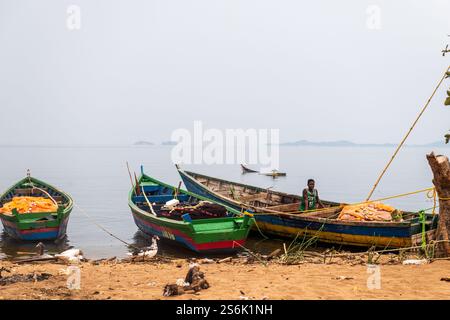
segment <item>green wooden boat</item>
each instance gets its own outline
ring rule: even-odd
[[[57,211],[53,212],[40,212],[20,214],[14,209],[12,213],[0,213],[0,218],[2,222],[4,230],[9,236],[18,240],[28,240],[32,241],[51,240],[61,239],[65,237],[70,214],[73,208],[73,200],[69,195],[46,183],[28,175],[27,177],[21,180],[11,187],[3,194],[0,197],[0,207],[9,202],[15,197],[21,197],[25,196],[50,198],[57,203],[58,207]]]
[[[195,194],[164,183],[144,174],[141,166],[141,175],[138,180],[138,186],[133,186],[129,193],[128,201],[135,223],[141,231],[150,236],[156,235],[180,244],[196,252],[219,252],[239,249],[244,244],[254,220],[248,215],[244,215],[239,211],[217,203]]]

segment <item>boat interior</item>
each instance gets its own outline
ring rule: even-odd
[[[6,203],[10,202],[15,197],[20,197],[24,196],[29,197],[38,197],[49,198],[47,193],[57,202],[59,206],[63,206],[68,203],[68,199],[59,192],[46,186],[40,184],[34,181],[33,180],[32,184],[25,182],[19,186],[13,189],[2,197],[0,200],[0,208]],[[41,191],[44,190],[45,192]]]
[[[148,202],[150,202],[154,211],[158,217],[163,217],[178,220],[183,220],[190,219],[194,220],[199,219],[206,219],[224,217],[228,216],[227,209],[223,206],[209,202],[202,201],[194,196],[181,192],[176,195],[176,188],[168,187],[149,182],[140,182],[141,188],[145,193],[145,197],[142,192],[139,194],[134,193],[132,200],[140,209],[147,212],[152,212]],[[167,202],[172,200],[176,199],[180,202],[173,206],[166,205]],[[188,217],[184,216],[186,214],[190,215]]]
[[[186,172],[197,181],[212,191],[222,196],[244,204],[249,207],[258,209],[259,212],[278,213],[292,213],[297,212],[303,217],[312,217],[332,219],[336,219],[341,211],[344,205],[336,202],[321,200],[323,204],[330,208],[323,208],[317,211],[313,211],[302,213],[298,211],[302,197],[298,195],[289,194],[285,193],[232,182],[197,174],[190,172]],[[403,220],[407,220],[418,219],[418,213],[412,212],[402,212]]]

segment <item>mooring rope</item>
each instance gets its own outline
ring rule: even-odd
[[[58,207],[58,203],[57,202],[49,193],[42,189],[34,186],[32,186],[32,190],[35,189],[36,189],[42,192],[49,197],[56,207]]]
[[[435,191],[435,187],[431,187],[427,188],[395,195],[362,202],[352,203],[339,204],[339,205],[322,208],[316,209],[312,209],[301,211],[277,212],[262,212],[248,213],[251,215],[256,215],[260,214],[265,215],[276,215],[280,214],[289,215],[294,215],[298,216],[300,214],[311,212],[319,212],[341,207],[346,206],[354,206],[383,201],[392,199],[399,198],[421,193],[427,192],[427,197],[431,199],[433,196],[428,195],[432,190],[434,195],[434,206],[427,210],[433,209],[433,216],[435,213],[435,209],[439,207],[437,204],[437,200],[444,201],[450,200],[450,198],[444,198],[438,197]],[[248,207],[252,207],[242,203],[240,204]],[[264,208],[261,209],[264,210]]]
[[[139,248],[134,245],[127,242],[119,237],[115,235],[111,232],[98,223],[83,209],[75,203],[74,202],[74,206],[78,208],[87,218],[99,228],[112,237],[118,240],[128,246],[138,250],[141,250],[141,248]]]
[[[399,151],[421,117],[425,111],[428,107],[432,99],[444,80],[447,76],[447,74],[450,70],[450,66],[449,66],[441,78],[433,92],[415,120],[410,128],[397,147],[395,151],[377,179],[366,199],[366,201],[370,200],[370,199],[374,192],[380,181],[391,164]]]

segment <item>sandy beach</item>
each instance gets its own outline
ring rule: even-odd
[[[2,273],[3,278],[14,275],[50,273],[49,279],[41,281],[19,282],[0,286],[0,299],[114,299],[141,299],[145,300],[166,299],[216,299],[247,300],[305,299],[450,299],[450,282],[440,280],[450,276],[450,261],[443,260],[422,265],[380,264],[381,289],[369,289],[367,283],[369,275],[365,264],[354,264],[338,262],[329,264],[307,263],[296,265],[282,265],[272,261],[266,265],[259,263],[249,264],[238,262],[200,264],[200,268],[210,285],[209,288],[196,293],[190,292],[175,297],[164,297],[162,293],[166,284],[175,283],[177,279],[184,278],[189,268],[189,260],[174,260],[170,261],[143,262],[133,263],[116,261],[86,262],[79,264],[81,277],[80,289],[67,289],[67,275],[63,273],[69,265],[58,263],[37,263],[22,265],[1,261],[0,267],[9,270]]]

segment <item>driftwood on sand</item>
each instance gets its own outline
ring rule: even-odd
[[[195,263],[190,265],[190,268],[184,280],[184,283],[168,284],[164,287],[163,296],[170,296],[181,295],[189,291],[199,292],[204,289],[208,289],[210,286],[205,277],[204,273],[200,271],[199,265]]]
[[[49,279],[52,275],[48,273],[39,273],[17,274],[11,275],[6,277],[2,275],[2,272],[12,273],[9,269],[3,267],[1,268],[0,269],[0,286],[3,286],[16,283],[17,282],[32,282],[43,281]]]
[[[448,157],[441,155],[436,155],[432,152],[431,154],[427,155],[427,159],[433,173],[433,181],[439,200],[439,220],[436,235],[436,240],[440,242],[437,247],[436,254],[441,257],[450,257],[450,245],[449,241],[450,229],[450,163]]]

